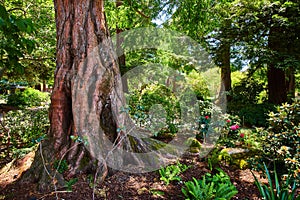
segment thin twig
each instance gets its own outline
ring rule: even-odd
[[[69,193],[73,191],[54,191],[56,192],[52,192],[48,194],[43,195],[42,197],[38,198],[40,200],[48,196],[50,196],[54,194],[63,193]]]

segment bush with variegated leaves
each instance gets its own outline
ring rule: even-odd
[[[297,99],[291,104],[283,104],[282,106],[278,107],[277,112],[269,112],[269,124],[263,144],[263,148],[266,160],[267,159],[271,161],[275,160],[276,166],[282,166],[281,169],[283,169],[282,174],[287,172],[292,173],[295,177],[300,175],[300,103]]]

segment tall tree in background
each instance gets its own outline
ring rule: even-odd
[[[253,71],[267,66],[268,94],[268,102],[275,104],[280,104],[287,101],[295,96],[295,74],[299,67],[300,60],[299,53],[299,36],[295,33],[299,32],[300,26],[298,22],[300,17],[299,12],[299,1],[244,1],[240,0],[232,3],[233,21],[234,21],[233,25],[235,28],[238,41],[245,46],[244,58],[249,59],[250,70]]]
[[[169,24],[174,29],[185,33],[189,36],[196,40],[205,47],[214,58],[216,65],[220,67],[221,71],[221,79],[222,85],[219,92],[227,92],[226,98],[227,102],[231,99],[228,93],[231,89],[231,64],[230,60],[231,56],[231,47],[234,40],[234,37],[231,32],[231,24],[230,13],[228,10],[231,1],[216,1],[204,0],[200,2],[196,0],[184,0],[174,4],[176,10],[173,14]]]

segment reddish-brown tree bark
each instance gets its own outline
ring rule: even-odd
[[[286,75],[284,70],[276,67],[276,63],[275,64],[273,60],[269,65],[268,68],[268,75],[267,73],[268,81],[268,101],[271,103],[276,104],[280,104],[287,101],[287,92],[286,79]],[[268,47],[272,50],[276,52],[281,52],[282,50],[282,44],[278,40],[277,36],[278,34],[282,34],[279,27],[274,27],[272,28],[271,28],[269,36]],[[274,58],[275,62],[276,62],[277,62],[277,58]]]
[[[52,177],[55,172],[54,163],[62,159],[66,161],[68,165],[68,169],[64,173],[64,178],[69,178],[80,172],[84,172],[88,170],[95,169],[95,158],[92,158],[90,154],[83,145],[71,139],[72,134],[76,138],[78,133],[74,125],[74,115],[79,114],[74,112],[74,99],[72,99],[76,91],[75,79],[79,77],[94,76],[98,75],[95,80],[95,90],[91,92],[95,95],[93,101],[101,102],[101,106],[96,108],[99,115],[99,120],[103,119],[105,132],[113,142],[116,138],[116,124],[111,115],[111,99],[113,91],[120,80],[120,75],[116,59],[113,52],[108,30],[106,23],[104,11],[104,0],[77,0],[73,1],[65,0],[54,0],[56,17],[57,39],[57,43],[55,80],[51,99],[50,116],[51,127],[46,139],[42,142],[40,151],[36,152],[36,157],[31,169],[24,177],[23,180],[36,181],[40,183],[40,189],[49,189],[53,182]],[[107,73],[98,74],[94,70],[93,65],[99,65],[102,71],[106,71]],[[57,173],[56,178],[63,185],[63,178]],[[88,56],[92,54],[97,59],[89,59]],[[80,95],[75,102],[80,105]],[[102,48],[95,51],[98,48],[100,43]]]
[[[222,61],[221,72],[221,82],[223,89],[222,87],[221,92],[225,92],[227,93],[223,96],[226,96],[226,100],[227,102],[230,101],[231,98],[229,94],[232,88],[231,85],[231,76],[230,59],[230,44],[222,44],[221,49],[221,54],[220,56]]]

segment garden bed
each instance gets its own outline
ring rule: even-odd
[[[179,176],[183,180],[179,182],[172,182],[166,186],[162,180],[161,182],[159,172],[157,171],[141,174],[135,174],[125,173],[120,171],[106,178],[105,182],[96,186],[95,191],[95,199],[109,199],[113,200],[120,199],[174,199],[184,199],[181,189],[183,186],[183,182],[191,180],[193,176],[199,180],[205,173],[210,172],[208,165],[197,156],[193,155],[186,155],[181,160],[181,162],[191,167]],[[36,185],[32,184],[28,185],[20,185],[18,182],[12,183],[19,178],[25,167],[29,167],[28,162],[33,155],[34,154],[27,154],[27,156],[14,164],[6,174],[6,179],[0,178],[0,199],[56,199],[54,191],[50,191],[43,193],[39,193],[36,189]],[[254,179],[249,169],[242,170],[229,166],[220,166],[229,176],[232,182],[238,190],[238,192],[233,199],[259,199],[259,192],[254,183]],[[58,189],[63,192],[57,194],[60,199],[92,199],[93,190],[92,188],[92,184],[88,176],[82,175],[79,179],[73,186],[72,191],[67,192],[65,188]],[[257,177],[260,176],[256,173]]]

